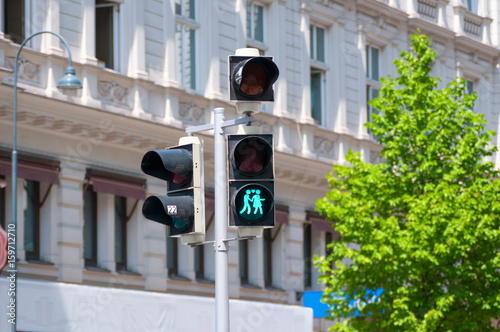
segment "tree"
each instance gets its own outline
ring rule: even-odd
[[[323,301],[330,305],[329,319],[337,319],[334,331],[493,331],[490,319],[500,316],[500,182],[493,163],[488,161],[497,148],[488,146],[494,132],[485,130],[483,116],[472,111],[476,94],[465,94],[465,80],[458,78],[442,89],[437,89],[438,79],[430,76],[431,65],[438,55],[430,48],[428,37],[416,33],[411,40],[412,52],[401,52],[401,58],[394,61],[399,78],[384,77],[378,99],[372,100],[372,106],[380,111],[367,126],[384,147],[380,155],[382,162],[375,165],[363,161],[359,153],[349,152],[346,159],[350,165],[335,165],[327,178],[332,189],[317,204],[317,210],[332,221],[332,227],[341,234],[341,241],[330,243],[328,256],[315,259],[321,274],[320,281],[325,285]]]

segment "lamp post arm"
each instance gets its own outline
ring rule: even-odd
[[[15,305],[16,311],[18,310],[17,293],[17,217],[17,92],[18,70],[18,66],[19,56],[25,44],[35,36],[46,33],[51,34],[59,38],[63,43],[68,51],[69,62],[69,66],[72,67],[72,61],[70,48],[66,41],[57,33],[50,31],[40,31],[31,35],[23,41],[18,50],[15,58],[14,71],[14,93],[13,116],[13,145],[11,165],[12,167],[12,222],[14,233],[14,247],[15,257],[12,263],[11,269],[14,275],[14,290],[11,296],[11,300]],[[17,331],[17,314],[11,327],[13,332]]]

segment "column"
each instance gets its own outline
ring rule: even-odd
[[[289,222],[285,230],[286,234],[285,236],[287,240],[285,246],[285,268],[284,272],[285,278],[284,288],[288,291],[288,303],[292,304],[296,304],[300,303],[296,296],[297,292],[303,292],[304,288],[304,270],[303,247],[303,225],[306,218],[305,209],[301,206],[297,206],[293,205],[289,207]]]
[[[58,198],[59,214],[56,222],[59,226],[57,242],[59,261],[55,264],[59,266],[59,276],[58,281],[77,283],[82,283],[82,273],[84,264],[83,255],[83,213],[82,184],[84,181],[84,173],[67,168],[62,168],[59,179]]]

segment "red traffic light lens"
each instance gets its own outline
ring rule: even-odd
[[[240,86],[240,91],[248,95],[257,95],[262,93],[266,87],[268,82],[268,75],[265,69],[260,65],[256,63],[251,62],[246,64],[243,69],[242,74]]]
[[[271,161],[272,155],[272,147],[266,141],[259,137],[247,137],[239,142],[235,147],[233,157],[234,155],[234,161],[237,171],[246,175],[257,175],[264,171],[267,168]]]
[[[170,172],[170,176],[174,184],[180,185],[184,184],[187,180],[187,178],[180,175],[176,173]]]

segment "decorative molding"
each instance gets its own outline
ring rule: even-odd
[[[260,128],[262,134],[272,134],[273,132],[273,127],[267,123],[261,120],[255,120],[253,121],[252,122],[252,126],[256,126]]]
[[[378,164],[382,162],[382,158],[380,158],[380,151],[370,151],[369,162],[372,164]]]
[[[17,118],[18,124],[31,126],[35,126],[41,129],[48,130],[71,135],[73,137],[80,137],[86,139],[90,142],[107,142],[113,144],[125,145],[129,147],[156,150],[164,148],[166,143],[155,139],[144,138],[124,132],[118,131],[103,130],[99,125],[94,126],[60,119],[44,115],[35,114],[30,112],[18,111]],[[13,116],[13,110],[6,107],[0,107],[0,121],[12,120]]]
[[[328,183],[324,175],[319,176],[319,175],[306,174],[302,171],[300,171],[283,168],[276,164],[275,170],[276,178],[280,180],[285,181],[302,184],[305,187],[311,187],[317,189],[322,189],[320,188],[328,189],[329,187]]]
[[[39,86],[41,84],[40,69],[40,65],[35,63],[28,59],[20,58],[18,64],[18,80],[27,83],[37,85]],[[7,57],[5,58],[7,68],[14,70],[15,64],[15,57]],[[7,81],[8,82],[13,84],[14,80],[14,72],[8,76]]]
[[[179,105],[179,115],[185,122],[199,123],[203,120],[204,110],[203,108],[193,103],[187,102],[180,102]]]
[[[131,102],[130,100],[131,96],[129,92],[129,88],[122,86],[116,82],[108,81],[98,81],[97,87],[99,98],[100,100],[123,106],[130,108],[131,106]]]
[[[318,136],[314,136],[313,145],[314,151],[318,153],[325,154],[331,156],[333,159],[334,155],[334,145],[335,145],[334,141],[328,139],[324,137]]]

